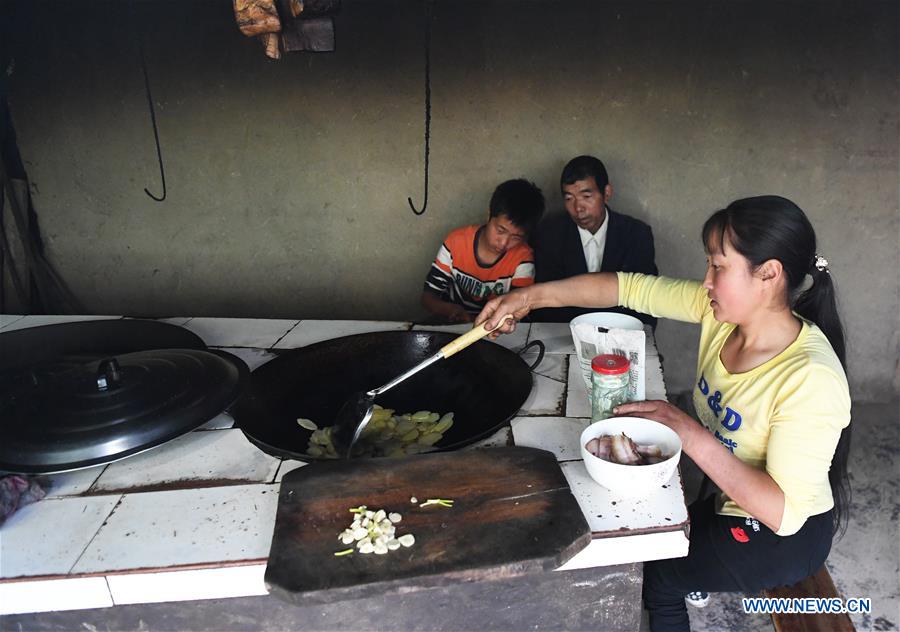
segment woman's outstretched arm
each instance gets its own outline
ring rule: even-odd
[[[616,273],[605,272],[581,275],[562,280],[532,285],[495,298],[488,302],[476,319],[476,325],[486,323],[487,330],[496,326],[506,314],[512,314],[516,321],[521,320],[533,309],[548,307],[587,307],[606,308],[618,305],[618,279]],[[510,333],[514,328],[514,322],[507,322],[497,330],[503,333]]]

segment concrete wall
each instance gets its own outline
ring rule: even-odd
[[[417,1],[346,1],[337,23],[337,51],[332,54],[293,53],[274,63],[236,29],[229,0],[137,2],[166,168],[168,200],[150,201],[142,189],[160,193],[158,168],[134,33],[128,22],[127,3],[74,2],[26,3],[15,46],[16,66],[10,80],[11,106],[50,257],[91,312],[166,315],[408,319],[423,316],[418,304],[422,281],[443,235],[456,225],[482,219],[493,187],[504,178],[527,176],[544,189],[551,209],[561,208],[557,175],[569,157],[591,152],[606,161],[616,192],[612,205],[653,225],[661,272],[698,277],[705,270],[698,230],[709,213],[739,197],[767,193],[785,194],[807,211],[818,231],[821,252],[831,261],[849,337],[851,383],[857,399],[885,399],[893,393],[898,359],[898,10],[895,2],[437,2],[433,21],[431,186],[427,213],[416,218],[406,205],[408,195],[420,206],[423,198],[423,6]],[[671,391],[692,386],[697,335],[692,327],[666,322],[658,330]]]

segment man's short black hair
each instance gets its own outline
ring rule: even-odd
[[[601,194],[609,183],[608,175],[604,164],[598,159],[592,156],[583,155],[572,159],[566,165],[563,170],[560,181],[560,189],[565,185],[572,184],[579,180],[584,180],[589,177],[593,177]]]
[[[545,206],[544,196],[541,191],[535,184],[524,179],[512,179],[504,182],[497,186],[490,200],[490,217],[505,216],[516,226],[529,233],[534,229],[543,214]]]

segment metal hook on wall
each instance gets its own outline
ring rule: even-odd
[[[431,102],[430,73],[430,52],[431,30],[432,0],[424,0],[425,37],[425,130],[424,137],[425,141],[424,188],[424,196],[423,205],[421,210],[416,209],[411,197],[407,198],[410,209],[417,215],[421,215],[426,211],[428,200],[428,191],[430,144]]]
[[[146,188],[143,190],[149,197],[158,202],[164,201],[167,193],[164,166],[162,157],[154,106],[150,86],[144,53],[141,33],[134,16],[134,0],[130,4],[132,22],[137,41],[142,71],[144,79],[145,89],[153,130],[160,172],[162,187],[162,193],[161,197],[157,197]]]

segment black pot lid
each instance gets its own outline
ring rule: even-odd
[[[238,358],[222,351],[193,349],[155,349],[90,360],[63,357],[31,367],[8,369],[0,373],[0,469],[25,473],[47,473],[71,470],[113,461],[159,445],[198,427],[229,407],[238,396],[249,374],[246,364]]]
[[[24,367],[32,367],[63,357],[70,359],[77,356],[86,361],[121,354],[154,349],[205,349],[206,345],[200,337],[190,331],[179,326],[163,322],[134,319],[111,319],[55,324],[19,329],[0,334],[0,369],[4,370]]]

